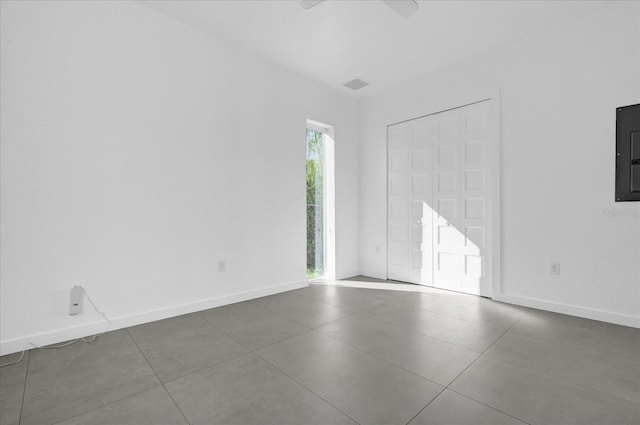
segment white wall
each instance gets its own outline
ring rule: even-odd
[[[363,101],[361,105],[361,272],[378,277],[386,277],[386,125],[456,106],[498,89],[501,93],[502,208],[502,293],[493,297],[516,303],[640,327],[640,215],[640,204],[614,202],[615,107],[640,103],[640,54],[638,2],[610,3],[597,13],[583,16],[534,36],[513,43]],[[550,277],[548,268],[551,261],[561,263],[561,276]],[[618,217],[606,216],[605,211],[617,211]]]
[[[67,316],[68,290],[75,284],[83,285],[100,308],[114,321],[116,328],[306,285],[305,230],[305,121],[307,117],[336,127],[337,247],[337,272],[342,275],[358,272],[358,145],[356,101],[132,2],[62,2],[2,2],[1,41],[1,221],[0,352],[4,354],[24,349],[27,343],[45,344],[85,335],[104,329],[98,317],[87,304],[83,315]],[[227,271],[219,274],[216,261],[227,260]]]

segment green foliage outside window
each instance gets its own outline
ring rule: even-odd
[[[306,172],[307,228],[307,279],[317,278],[323,274],[324,257],[323,240],[323,205],[322,140],[322,133],[308,129],[306,135],[307,149]]]

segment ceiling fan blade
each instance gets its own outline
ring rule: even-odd
[[[326,0],[300,0],[300,5],[305,9],[309,9],[325,1]]]
[[[415,0],[382,0],[386,5],[400,15],[406,18],[410,17],[414,13],[416,12],[419,6]]]

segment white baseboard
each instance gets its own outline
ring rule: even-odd
[[[308,286],[308,282],[303,280],[246,291],[231,294],[147,311],[113,318],[110,318],[112,325],[110,331],[186,314],[275,294],[301,288]],[[25,349],[35,348],[31,344],[38,346],[43,346],[88,336],[103,332],[105,328],[105,321],[97,321],[76,326],[30,335],[23,337],[0,341],[0,355],[4,355],[19,352]]]
[[[507,303],[565,314],[595,320],[612,323],[625,326],[640,328],[640,316],[627,315],[603,310],[591,309],[573,305],[552,302],[538,299],[519,296],[502,294],[493,297],[494,300]]]
[[[387,276],[386,271],[382,270],[368,270],[362,269],[359,274],[365,276],[379,279],[386,280]]]

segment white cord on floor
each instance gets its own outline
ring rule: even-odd
[[[97,307],[90,297],[88,293],[85,288],[81,286],[82,289],[88,300],[96,312],[102,316],[107,323],[107,328],[101,333],[88,337],[84,337],[75,339],[59,345],[39,346],[33,343],[29,343],[27,344],[37,349],[56,349],[65,347],[73,344],[79,341],[82,341],[86,343],[92,343],[99,337],[103,335],[108,332],[112,325],[112,323],[106,315],[106,314],[99,309]],[[20,357],[16,361],[3,364],[0,364],[0,368],[3,367],[8,366],[19,363],[23,359],[25,352],[31,348],[25,348],[21,353]]]

